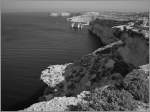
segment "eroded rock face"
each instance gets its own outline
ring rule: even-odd
[[[52,87],[54,87],[61,82],[65,80],[64,79],[63,73],[65,72],[65,68],[72,63],[66,63],[68,64],[60,65],[51,65],[48,67],[46,67],[48,68],[43,71],[42,72],[41,76],[41,80],[49,86]]]

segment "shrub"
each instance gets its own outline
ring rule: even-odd
[[[128,74],[125,78],[123,82],[124,89],[131,93],[133,96],[135,100],[143,101],[144,103],[148,103],[149,101],[149,81],[147,75],[148,77],[148,73],[146,73],[143,71],[136,70]]]
[[[90,104],[91,107],[98,111],[105,110],[103,111],[108,111],[112,110],[110,111],[127,110],[135,110],[133,109],[137,107],[136,106],[132,96],[130,93],[124,90],[119,90],[113,87],[109,87],[105,88],[98,88],[94,90],[94,91],[89,98],[91,103]]]

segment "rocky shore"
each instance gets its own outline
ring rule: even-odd
[[[28,108],[23,111],[63,111],[67,110],[76,111],[130,111],[147,111],[149,108],[149,44],[147,39],[142,34],[135,32],[131,30],[127,30],[121,31],[117,29],[112,29],[112,27],[117,25],[126,24],[127,21],[99,20],[98,19],[91,23],[90,26],[89,31],[92,35],[96,35],[100,39],[103,44],[102,48],[97,49],[92,53],[84,56],[77,60],[72,63],[68,63],[63,65],[50,65],[46,70],[42,71],[41,80],[49,86],[45,90],[43,96],[39,98],[39,103],[33,104]]]

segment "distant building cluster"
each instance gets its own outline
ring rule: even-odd
[[[133,31],[141,33],[147,38],[149,37],[149,16],[148,18],[147,14],[142,14],[142,15],[139,13],[129,14],[131,13],[120,13],[112,12],[110,13],[106,12],[108,13],[91,12],[85,12],[76,16],[70,17],[68,16],[71,16],[71,13],[67,12],[63,12],[59,13],[55,12],[50,13],[50,16],[55,17],[60,16],[64,17],[68,17],[67,20],[67,21],[71,22],[71,28],[74,29],[81,29],[81,31],[84,27],[89,25],[92,20],[93,22],[96,18],[101,19],[105,19],[121,21],[131,21],[128,24],[111,27],[113,28],[117,28],[121,30],[133,30]]]
[[[141,17],[136,20],[132,22],[129,22],[129,23],[125,25],[121,25],[112,27],[113,28],[117,28],[121,30],[121,31],[126,30],[131,30],[136,32],[141,33],[143,34],[145,38],[149,38],[149,18],[147,17]]]
[[[66,18],[68,19],[66,20],[71,22],[71,27],[74,28],[81,29],[85,26],[88,26],[90,22],[96,19],[99,15],[99,13],[97,12],[86,12],[78,16],[74,16],[70,18]]]
[[[69,12],[63,12],[59,13],[57,12],[53,12],[49,14],[49,16],[56,17],[58,16],[67,17],[71,15]]]

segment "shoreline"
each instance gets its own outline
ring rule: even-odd
[[[68,24],[66,24],[65,19],[61,18],[52,19],[52,22],[50,17],[36,16],[23,16],[11,15],[3,17],[3,26],[6,26],[3,29],[2,43],[3,47],[3,63],[2,61],[3,66],[2,69],[3,69],[2,73],[4,81],[2,81],[2,109],[5,110],[11,110],[11,106],[17,107],[12,110],[19,110],[20,106],[15,105],[13,104],[17,104],[24,103],[25,99],[33,100],[29,98],[32,96],[42,87],[44,83],[40,79],[40,74],[43,69],[50,64],[58,64],[68,62],[75,60],[79,58],[83,55],[86,54],[99,47],[97,40],[92,38],[85,32],[77,32],[70,30]],[[55,26],[53,25],[53,20],[59,23]],[[8,34],[8,39],[4,37]],[[17,22],[19,18],[20,22]],[[55,27],[59,27],[58,30]],[[29,89],[31,91],[26,91]],[[50,26],[49,23],[52,23]],[[24,105],[21,107],[24,108]],[[5,24],[8,23],[9,25]],[[13,74],[13,76],[10,75]]]
[[[72,98],[70,97],[73,96],[75,97],[76,100],[76,95],[79,95],[82,91],[86,91],[84,88],[87,86],[89,86],[93,83],[88,81],[89,79],[85,78],[88,76],[83,76],[83,79],[86,81],[81,82],[81,85],[76,84],[75,87],[78,86],[76,87],[74,93],[75,91],[75,96],[74,96],[71,88],[75,88],[73,84],[70,88],[66,86],[69,86],[71,82],[68,81],[70,80],[76,80],[76,78],[79,80],[78,77],[76,77],[75,78],[66,75],[70,72],[76,75],[72,70],[77,67],[79,67],[77,70],[77,72],[79,68],[79,72],[80,71],[80,67],[81,65],[78,65],[78,63],[81,63],[80,60],[75,62],[74,63],[61,65],[52,65],[46,68],[49,68],[45,70],[41,73],[45,75],[41,75],[42,79],[48,86],[47,90],[45,90],[45,95],[41,100],[45,104],[34,104],[28,108],[26,109],[29,110],[35,110],[42,109],[37,107],[39,105],[47,105],[48,102],[53,101],[53,98],[64,98],[61,96],[64,96],[68,98]],[[133,42],[137,39],[137,41],[142,41],[141,44],[142,46],[138,49],[139,51],[139,55],[137,50],[135,53],[135,55],[140,56],[141,52],[139,49],[144,49],[146,46],[147,39],[145,42],[145,39],[142,37],[141,39],[141,35],[133,32],[132,37],[129,31],[123,31],[119,38],[122,39],[124,39],[124,34],[128,34],[128,36],[125,40],[120,41],[113,43],[111,43],[115,40],[108,41],[108,42],[102,39],[103,36],[96,36],[99,37],[103,43],[107,45],[103,47],[98,49],[87,55],[82,57],[81,60],[82,62],[82,58],[84,60],[86,60],[86,57],[90,59],[93,59],[98,56],[105,51],[109,52],[109,50],[118,49],[117,52],[120,52],[120,54],[124,61],[127,65],[119,65],[126,68],[123,69],[127,69],[124,72],[120,71],[120,72],[123,76],[121,79],[121,81],[124,76],[126,79],[126,74],[128,77],[128,73],[132,72],[132,70],[137,70],[138,67],[139,69],[139,65],[141,66],[147,64],[147,60],[146,59],[147,57],[141,60],[140,57],[136,57],[141,61],[138,62],[130,61],[130,57],[132,58],[134,55],[132,54],[124,54],[124,50],[127,50],[128,53],[129,52],[133,50],[133,51],[135,50],[129,47],[133,45],[128,43],[131,43],[137,44]],[[115,62],[112,60],[110,60],[110,66],[108,63],[107,67],[113,67]],[[64,83],[64,88],[65,90],[63,94],[63,91],[61,92],[62,85],[60,85],[58,84]],[[62,103],[61,102],[62,109],[66,110],[67,109],[66,105],[64,108]],[[43,107],[41,108],[47,110],[52,109],[53,111],[53,107],[51,108],[45,108]],[[127,64],[130,63],[134,65],[133,68]],[[85,64],[82,65],[83,66],[87,66],[88,62],[85,61]],[[140,37],[134,37],[134,35],[138,35]],[[127,38],[131,38],[131,40],[129,41]],[[142,106],[141,102],[138,106]],[[148,107],[143,107],[141,108],[145,109]],[[125,48],[127,47],[129,48],[128,50]],[[69,90],[70,91],[71,93],[68,94]],[[69,103],[68,105],[72,105],[72,104]],[[112,32],[110,33],[113,33],[109,35],[111,35],[114,33]],[[115,38],[116,38],[116,36],[112,37]],[[81,103],[80,101],[78,102],[78,101],[76,102]],[[77,105],[78,104],[73,104],[73,105]],[[97,76],[93,76],[93,78],[95,77]],[[69,78],[71,79],[68,80],[68,77]],[[147,51],[146,49],[145,54]],[[109,87],[108,85],[106,88]],[[126,44],[126,46],[123,45]],[[114,54],[116,52],[115,50]],[[91,64],[91,62],[88,63]],[[147,72],[147,71],[148,70],[144,71]],[[81,100],[83,100],[82,97]],[[103,85],[102,87],[106,84]]]

